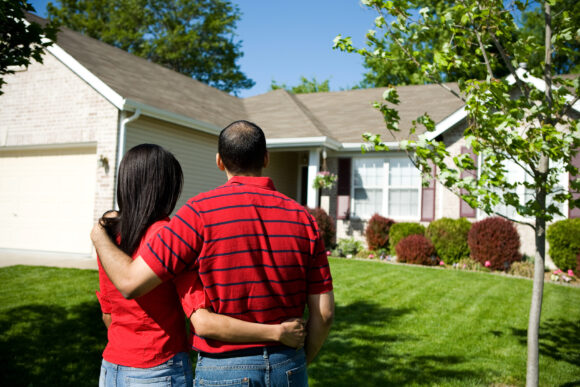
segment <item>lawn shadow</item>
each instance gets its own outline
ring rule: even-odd
[[[548,319],[541,323],[539,337],[539,349],[540,355],[552,358],[554,360],[566,362],[572,365],[576,365],[580,364],[580,321]],[[520,342],[525,345],[527,344],[527,330],[512,328],[512,334],[517,337]]]
[[[0,385],[7,386],[97,386],[103,349],[107,341],[106,330],[101,318],[101,312],[97,302],[86,302],[69,308],[40,304],[22,306],[3,311],[0,317]]]
[[[390,308],[368,301],[360,301],[345,305],[337,305],[334,324],[328,339],[315,361],[309,368],[309,378],[319,386],[393,386],[413,384],[436,384],[445,380],[472,380],[481,377],[476,370],[471,371],[457,370],[457,365],[467,361],[460,356],[451,356],[446,354],[427,356],[392,349],[393,343],[410,342],[424,339],[423,338],[382,332],[394,332],[390,326],[397,324],[396,320],[405,315],[416,312],[414,308]]]

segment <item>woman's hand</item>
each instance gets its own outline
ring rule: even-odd
[[[305,322],[302,318],[294,318],[284,321],[280,326],[280,336],[278,341],[287,346],[298,349],[303,347],[304,345],[306,335]]]

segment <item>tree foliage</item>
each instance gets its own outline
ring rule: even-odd
[[[497,210],[501,206],[513,209],[512,220],[531,226],[535,233],[535,260],[534,283],[528,330],[528,352],[527,385],[538,386],[538,339],[544,275],[546,224],[557,216],[564,216],[564,204],[580,207],[580,200],[573,192],[580,192],[579,170],[570,162],[580,147],[580,124],[572,106],[577,106],[580,85],[579,78],[568,79],[556,76],[552,60],[560,53],[567,54],[580,38],[580,31],[573,15],[566,8],[555,14],[551,9],[564,3],[556,0],[539,2],[542,14],[543,42],[533,35],[518,36],[517,16],[533,10],[537,3],[517,1],[512,3],[496,0],[461,0],[453,2],[441,2],[440,8],[424,7],[416,12],[416,2],[405,0],[362,0],[377,11],[376,29],[367,32],[367,48],[354,48],[350,37],[337,36],[334,47],[349,52],[356,52],[371,60],[387,62],[398,61],[414,68],[426,81],[439,84],[465,103],[466,128],[463,134],[466,146],[481,160],[478,170],[469,154],[450,154],[443,138],[435,133],[437,126],[427,113],[417,118],[410,129],[411,133],[420,132],[417,141],[402,141],[399,146],[407,151],[416,165],[429,177],[435,164],[439,181],[471,205],[489,214],[507,215]],[[383,113],[388,132],[399,131],[398,96],[396,88],[388,88],[383,95],[384,100],[373,105]],[[364,134],[376,150],[389,150],[378,134]],[[392,52],[375,37],[379,32],[399,48]],[[456,76],[460,92],[455,92],[442,82]],[[532,57],[542,58],[537,63],[532,61],[526,70],[517,66],[528,61]],[[515,178],[509,173],[510,165],[521,171],[521,178]],[[560,182],[560,175],[574,176],[568,184]],[[504,67],[509,75],[504,78],[499,71]],[[438,44],[431,44],[437,36]]]
[[[235,61],[243,55],[241,49],[241,41],[234,42],[236,22],[240,19],[239,9],[226,0],[205,0],[199,1],[177,0],[173,1],[163,0],[59,0],[59,6],[48,3],[49,18],[72,29],[196,79],[209,85],[234,94],[243,89],[251,88],[255,83],[243,74]]]
[[[468,77],[475,79],[486,79],[486,70],[480,66],[473,68],[452,68],[438,74],[433,74],[429,77],[411,61],[400,59],[406,54],[402,51],[407,48],[410,54],[420,63],[434,60],[434,52],[444,50],[446,45],[452,44],[455,36],[451,29],[435,31],[421,31],[421,23],[409,23],[406,30],[391,31],[386,34],[379,34],[377,30],[366,37],[369,49],[378,49],[385,53],[385,57],[365,56],[364,65],[368,69],[361,84],[362,87],[383,87],[391,85],[398,85],[432,83],[439,80],[449,82]],[[543,19],[543,9],[539,1],[528,1],[524,11],[512,10],[515,26],[508,32],[496,37],[504,45],[509,45],[521,40],[533,39],[537,43],[542,44],[544,40]],[[580,37],[567,42],[554,56],[553,65],[556,75],[580,71]],[[456,2],[443,0],[415,0],[409,2],[410,6],[408,10],[410,17],[420,20],[422,11],[428,9],[430,18],[437,19],[444,23],[448,14],[447,10]],[[555,1],[553,12],[553,25],[561,26],[560,19],[570,17],[576,26],[580,25],[580,3],[574,0]],[[501,60],[491,62],[495,76],[500,78],[510,74],[508,69]],[[524,60],[532,67],[538,66],[543,59],[542,55],[533,54]],[[453,47],[463,56],[462,49],[477,51],[478,41],[474,38],[465,49],[459,44]],[[498,57],[500,54],[495,46],[488,46],[488,55]],[[485,61],[481,53],[475,52],[481,62]],[[406,47],[400,46],[399,41],[406,41]],[[421,41],[414,39],[418,34],[422,35]],[[412,43],[407,42],[410,37]]]
[[[305,93],[328,92],[330,91],[329,84],[329,79],[322,82],[318,82],[314,76],[311,81],[301,75],[299,84],[295,86],[289,87],[285,84],[278,84],[274,79],[272,82],[270,88],[271,90],[284,89],[291,93],[298,94]]]
[[[1,88],[4,83],[3,77],[7,74],[14,74],[14,67],[24,66],[28,67],[32,60],[42,63],[42,56],[46,47],[50,46],[55,39],[57,29],[53,24],[49,24],[42,26],[34,22],[29,22],[25,20],[25,12],[35,12],[34,7],[25,0],[2,0],[0,3],[0,35],[0,96],[2,92]],[[43,40],[44,36],[51,40]]]

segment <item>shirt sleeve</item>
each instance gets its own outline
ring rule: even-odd
[[[328,259],[324,245],[319,233],[317,233],[318,235],[315,242],[314,249],[314,253],[311,259],[311,263],[309,267],[308,276],[308,294],[320,294],[329,292],[333,289],[332,280]]]
[[[179,273],[188,268],[194,263],[198,256],[203,245],[203,224],[199,213],[195,208],[195,204],[192,202],[184,205],[171,220],[168,224],[163,227],[146,241],[140,250],[139,253],[144,260],[160,279],[164,281],[175,278]]]
[[[197,271],[187,271],[181,273],[174,281],[175,286],[179,296],[184,311],[187,317],[192,316],[192,313],[201,308],[206,308],[210,306],[209,302],[206,297],[202,284]]]

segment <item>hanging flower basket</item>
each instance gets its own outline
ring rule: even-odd
[[[325,188],[329,189],[333,187],[337,180],[337,176],[327,171],[322,171],[318,172],[314,180],[313,184],[313,188],[318,189]]]

